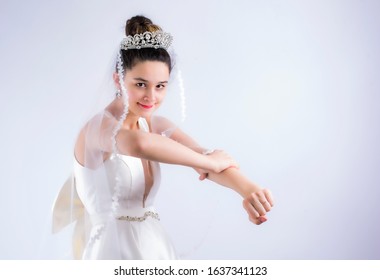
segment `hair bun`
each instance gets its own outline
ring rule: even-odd
[[[135,16],[127,20],[125,30],[126,36],[130,35],[132,36],[136,34],[143,33],[147,31],[152,32],[159,30],[161,30],[161,28],[153,23],[150,19],[143,16]]]

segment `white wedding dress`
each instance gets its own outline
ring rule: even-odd
[[[145,176],[142,159],[123,155],[113,156],[104,163],[106,175],[96,173],[100,171],[85,168],[74,159],[74,175],[76,190],[81,201],[86,209],[90,231],[84,249],[82,257],[84,259],[177,259],[177,255],[172,244],[160,223],[158,214],[154,208],[154,200],[160,184],[160,165],[156,162],[150,162],[153,183],[147,192]],[[114,190],[106,189],[114,186],[119,179],[118,207],[115,211],[110,211],[114,194]],[[145,119],[139,118],[140,129],[149,130]],[[92,182],[96,182],[96,186],[87,182],[85,178],[92,178]],[[123,176],[115,176],[115,169]],[[110,218],[110,212],[114,215]]]

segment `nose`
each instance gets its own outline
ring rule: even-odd
[[[148,87],[145,93],[144,100],[155,101],[156,97],[156,92],[155,87]]]

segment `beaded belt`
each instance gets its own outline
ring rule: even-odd
[[[158,213],[153,212],[151,211],[146,211],[142,217],[128,216],[121,216],[116,219],[121,220],[136,222],[142,222],[146,220],[149,217],[159,220],[160,220]]]

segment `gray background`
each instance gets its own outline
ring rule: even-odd
[[[2,153],[0,184],[0,259],[30,259],[46,257],[41,251],[48,239],[50,209],[58,190],[70,172],[74,142],[94,93],[115,48],[122,37],[124,21],[136,14],[144,14],[173,34],[182,69],[187,97],[187,119],[182,128],[205,146],[225,149],[239,161],[241,168],[253,181],[272,190],[276,203],[268,222],[258,227],[249,223],[237,194],[208,182],[198,182],[195,172],[182,167],[163,166],[162,189],[157,198],[157,205],[164,225],[184,258],[207,259],[380,259],[380,211],[377,203],[380,197],[379,97],[380,1],[370,1],[247,1],[48,1],[0,1],[0,118]]]

